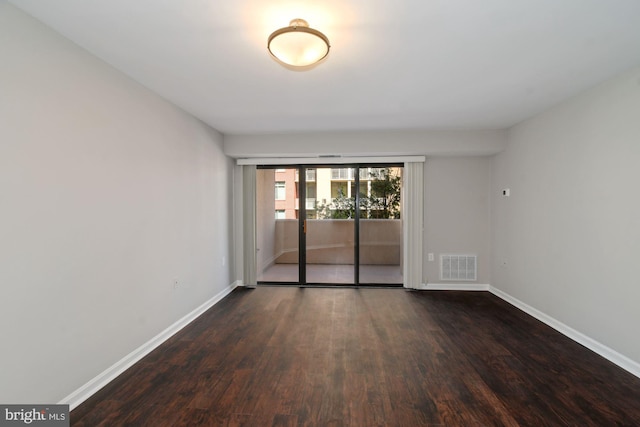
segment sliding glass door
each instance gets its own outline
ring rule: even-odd
[[[323,167],[315,168],[305,168],[308,178],[313,178],[312,182],[307,180],[307,190],[305,212],[305,250],[306,282],[313,284],[356,284],[355,269],[355,190],[353,183],[354,167],[341,168]]]
[[[359,279],[360,283],[381,285],[402,283],[402,211],[402,167],[392,166],[380,166],[360,167],[360,184],[359,213]]]
[[[256,174],[257,208],[256,262],[258,283],[270,283],[314,285],[402,285],[402,242],[401,205],[402,165],[301,165],[294,167],[259,167]]]
[[[289,283],[300,283],[299,244],[299,208],[298,204],[299,184],[297,167],[257,168],[256,173],[256,277],[258,282]]]

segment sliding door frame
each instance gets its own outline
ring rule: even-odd
[[[299,280],[298,285],[302,286],[307,285],[306,272],[306,202],[306,176],[307,166],[303,165],[297,165],[299,177],[298,185],[299,203],[298,234],[298,248],[299,254],[298,261],[299,271],[298,278]]]
[[[403,254],[402,258],[403,284],[405,288],[419,289],[424,285],[422,252],[424,226],[423,207],[424,199],[423,188],[425,156],[400,156],[370,157],[332,157],[322,158],[322,167],[358,163],[379,165],[389,163],[404,163],[403,190],[402,196],[404,217],[403,224]],[[258,165],[287,167],[308,164],[318,164],[318,158],[303,157],[291,158],[281,157],[259,158],[237,158],[236,163],[239,168],[234,176],[237,180],[240,197],[235,198],[234,208],[235,218],[244,218],[248,213],[244,210],[249,206],[242,202],[248,197],[255,197],[255,183],[248,184],[242,170],[251,169]],[[255,279],[255,227],[242,226],[242,221],[238,221],[235,227],[236,241],[239,242],[235,252],[236,257],[234,261],[237,278],[236,283],[246,286],[253,286],[246,269],[253,269],[253,276]],[[253,233],[253,237],[246,235]],[[249,258],[254,261],[249,263]],[[298,281],[298,286],[303,286]]]

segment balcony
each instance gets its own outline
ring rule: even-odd
[[[305,172],[305,176],[306,182],[315,182],[316,180],[316,169],[306,169]],[[296,169],[295,174],[295,182],[299,182],[299,173],[298,169]]]
[[[309,210],[313,210],[316,209],[316,199],[314,198],[307,198],[306,201],[305,205],[305,209]],[[299,208],[299,198],[295,198],[295,209],[298,210]]]
[[[346,284],[353,283],[354,273],[354,221],[341,219],[307,219],[307,282],[318,283]],[[402,284],[402,224],[401,220],[387,219],[362,219],[360,223],[360,283],[383,284]],[[276,220],[273,237],[269,239],[273,246],[262,248],[258,251],[258,280],[263,281],[298,282],[298,220]]]
[[[338,181],[353,181],[355,178],[354,168],[332,168],[331,173],[331,180]],[[371,180],[371,173],[380,169],[381,168],[361,168],[359,171],[359,176],[360,180]]]

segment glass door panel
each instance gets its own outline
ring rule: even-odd
[[[359,231],[359,284],[393,285],[402,284],[402,216],[401,209],[402,167],[398,166],[374,167],[361,167],[359,173],[359,186],[360,190],[359,201],[360,208]]]
[[[297,166],[287,168],[260,168],[256,170],[256,270],[258,282],[285,283],[299,283],[299,231],[298,221],[299,215],[298,186],[299,181]]]
[[[310,284],[355,284],[354,260],[355,242],[354,236],[355,218],[355,196],[352,192],[355,168],[335,167],[305,168],[306,186],[306,219],[305,223],[306,251],[305,259],[306,275],[306,282]]]
[[[402,215],[401,211],[402,165],[353,166],[335,165],[331,166],[258,167],[256,174],[256,257],[257,277],[258,283],[354,285],[402,285]]]

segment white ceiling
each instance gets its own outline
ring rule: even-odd
[[[282,133],[286,132],[390,129],[492,129],[509,127],[583,90],[640,64],[640,0],[201,0],[11,0],[9,1],[144,85],[220,131],[229,134]],[[299,16],[328,36],[332,46],[328,59],[310,71],[296,72],[284,68],[270,57],[265,47],[268,34]]]

